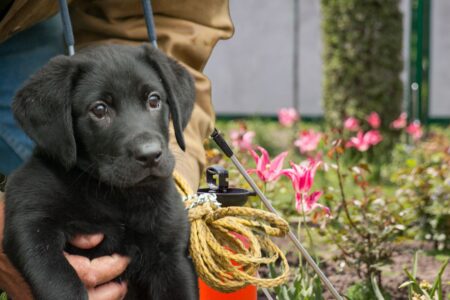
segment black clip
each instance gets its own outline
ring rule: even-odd
[[[215,166],[208,167],[206,170],[206,178],[209,188],[215,192],[226,193],[229,187],[228,178],[228,171],[223,167],[219,165],[213,165]]]

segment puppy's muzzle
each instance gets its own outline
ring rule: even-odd
[[[135,146],[133,153],[135,160],[141,165],[145,167],[151,167],[157,165],[161,159],[162,151],[160,143],[156,142],[145,142],[139,144]]]

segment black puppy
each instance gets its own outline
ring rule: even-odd
[[[13,104],[14,114],[26,133],[36,142],[37,146],[32,158],[9,178],[6,190],[6,202],[4,251],[30,284],[35,298],[44,300],[87,299],[87,293],[82,283],[63,255],[63,250],[91,257],[120,253],[131,257],[131,262],[122,278],[128,281],[128,299],[184,299],[197,299],[197,280],[192,263],[188,257],[188,245],[189,229],[187,216],[171,175],[174,167],[174,158],[168,148],[169,122],[171,118],[179,147],[185,148],[182,132],[190,118],[195,96],[193,80],[184,68],[158,50],[150,47],[103,46],[84,51],[72,57],[60,56],[53,59],[30,79],[17,94]],[[83,251],[71,248],[66,242],[76,234],[102,232],[106,235],[101,244],[93,250]]]

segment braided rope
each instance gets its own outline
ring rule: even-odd
[[[261,210],[245,207],[230,207],[220,208],[220,204],[216,201],[214,195],[202,196],[184,196],[185,204],[189,211],[188,216],[191,223],[190,253],[199,276],[207,285],[221,292],[233,292],[250,284],[268,288],[278,286],[289,280],[289,265],[282,251],[270,240],[269,236],[282,237],[289,231],[288,223],[281,218],[272,213]],[[262,278],[256,277],[257,271],[261,265],[274,263],[280,259],[282,272],[277,278]],[[187,183],[180,174],[174,172],[174,179],[181,194],[192,195],[192,191]],[[244,246],[242,239],[247,241],[248,245]],[[237,238],[237,234],[244,238]]]

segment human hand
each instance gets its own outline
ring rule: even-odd
[[[123,299],[127,291],[126,283],[109,282],[113,279],[123,273],[129,263],[129,259],[115,254],[108,256],[101,257],[91,260],[85,257],[64,253],[64,254],[88,290],[89,300],[110,300]],[[3,252],[2,246],[4,223],[4,193],[0,193],[0,289],[4,290],[10,298],[14,299],[29,300],[33,299],[30,288],[23,278],[11,263],[7,257]],[[87,249],[97,246],[103,239],[103,234],[97,234],[93,235],[80,235],[75,237],[70,243],[78,248]]]
[[[127,286],[125,282],[110,282],[124,272],[129,262],[128,258],[116,254],[101,257],[90,260],[84,256],[72,255],[64,252],[64,255],[75,270],[87,289],[89,297],[89,300],[109,300],[122,299],[125,297],[127,290]],[[93,235],[79,235],[70,241],[71,244],[76,247],[82,249],[88,249],[93,248],[99,244],[103,239],[103,234],[95,234]]]

